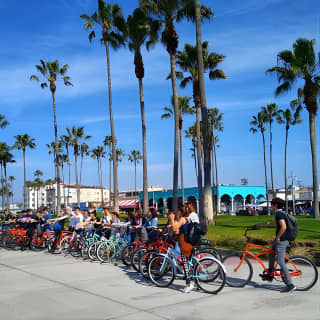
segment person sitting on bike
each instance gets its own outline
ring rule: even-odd
[[[279,290],[282,292],[293,292],[296,288],[292,282],[290,274],[285,262],[286,249],[290,246],[290,244],[287,238],[286,229],[287,231],[286,219],[286,215],[281,209],[283,205],[283,200],[278,198],[274,198],[271,202],[272,209],[275,214],[276,226],[276,236],[273,243],[272,248],[276,253],[278,263],[281,268],[282,272],[284,276],[283,280],[286,285],[283,289]],[[273,277],[272,272],[274,271],[275,259],[276,258],[274,254],[269,254],[269,264],[268,273],[260,274],[262,280],[267,281],[272,281]]]
[[[48,220],[52,219],[52,217],[51,212],[50,214],[48,210],[46,207],[43,211],[44,225],[44,232],[49,232],[53,229],[51,229],[51,225],[49,221]]]
[[[1,213],[2,224],[2,228],[5,232],[6,231],[8,230],[8,226],[7,222],[10,220],[11,216],[11,215],[7,209],[6,208],[2,214]]]
[[[58,213],[58,218],[50,220],[55,222],[53,228],[55,235],[55,239],[52,246],[51,251],[51,253],[54,253],[56,248],[57,243],[59,239],[61,233],[64,229],[64,225],[67,218],[68,220],[69,216],[68,214],[65,214],[64,210],[60,210],[59,215]]]
[[[144,227],[147,229],[149,237],[149,243],[155,242],[158,239],[159,235],[159,230],[157,229],[158,225],[158,213],[156,209],[154,208],[150,208],[148,212],[148,215],[144,224]]]
[[[179,234],[178,241],[181,253],[181,258],[183,263],[186,281],[186,286],[184,290],[185,293],[189,293],[193,290],[194,286],[190,279],[190,273],[189,260],[192,254],[192,250],[196,247],[191,244],[185,241],[185,236],[188,231],[188,226],[189,222],[199,223],[199,219],[195,211],[194,205],[190,201],[184,206],[180,206],[179,209],[181,213],[181,217],[176,225],[172,226],[174,231]]]

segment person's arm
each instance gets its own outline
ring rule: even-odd
[[[178,232],[181,226],[182,226],[186,223],[186,219],[182,217],[178,222],[176,226],[175,224],[173,227],[173,230],[176,232]]]
[[[150,226],[153,228],[157,228],[158,224],[158,218],[153,218],[151,221]]]
[[[171,212],[168,216],[168,224],[172,226],[174,226],[175,222],[174,224],[175,220],[175,215],[172,213]]]
[[[287,228],[286,223],[284,219],[281,219],[280,221],[279,219],[280,229],[277,234],[276,237],[275,241],[276,240],[278,242],[280,242],[280,239],[281,237],[285,232]]]

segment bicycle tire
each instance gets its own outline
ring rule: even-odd
[[[97,251],[97,258],[98,258],[100,262],[104,263],[108,262],[108,257],[107,250],[109,246],[110,245],[106,242],[103,242],[98,246]]]
[[[135,271],[140,272],[139,267],[140,258],[141,260],[145,254],[147,250],[146,248],[142,247],[134,251],[132,255],[131,256],[131,264]]]
[[[316,283],[318,279],[318,271],[316,266],[314,262],[308,258],[303,256],[293,256],[288,258],[291,260],[301,273],[300,275],[296,276],[291,276],[291,279],[293,283],[296,288],[296,291],[307,291],[311,289]],[[296,270],[292,264],[286,258],[287,267],[288,265],[289,272],[296,272]],[[310,276],[307,275],[310,274]],[[304,278],[302,277],[305,276]]]
[[[207,246],[201,246],[196,250],[200,253],[199,254],[203,253],[207,253],[212,255],[214,257],[221,261],[222,261],[222,257],[220,253],[213,247]]]
[[[88,255],[91,261],[96,261],[98,260],[96,252],[97,250],[98,245],[102,242],[98,241],[100,242],[95,242],[91,243],[88,249]]]
[[[167,256],[163,255],[155,255],[150,261],[148,267],[148,277],[154,285],[158,286],[159,287],[166,287],[170,286],[173,282],[175,278],[175,267],[171,261],[172,260],[169,260]],[[167,275],[168,279],[165,278]]]
[[[244,287],[252,278],[253,273],[253,269],[251,264],[249,260],[245,257],[242,264],[236,272],[236,269],[240,263],[242,256],[243,255],[230,254],[232,255],[228,255],[223,258],[222,262],[226,270],[226,284],[227,284],[231,287]]]
[[[200,259],[196,262],[193,268],[193,276],[199,288],[206,293],[212,294],[216,294],[220,292],[224,288],[226,281],[226,275],[220,260],[208,256]]]
[[[125,246],[122,249],[120,254],[123,264],[130,267],[131,265],[131,256],[134,251],[135,245],[133,244],[129,244]]]
[[[150,261],[154,255],[159,253],[159,250],[157,249],[153,249],[145,252],[145,253],[141,258],[139,262],[139,271],[141,275],[147,279],[148,279],[148,265]]]

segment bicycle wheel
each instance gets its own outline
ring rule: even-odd
[[[107,242],[104,242],[100,244],[97,249],[97,258],[98,258],[100,262],[108,262],[108,252],[107,252],[109,245]]]
[[[197,251],[200,258],[204,257],[202,256],[210,255],[216,258],[221,261],[222,261],[222,257],[220,253],[214,248],[209,246],[202,246],[198,248],[197,248],[196,252]]]
[[[70,242],[70,254],[74,257],[80,257],[81,255],[81,249],[80,242],[78,240],[74,240]]]
[[[134,244],[130,244],[123,247],[120,254],[122,262],[127,266],[131,266],[131,256],[134,251],[135,246]]]
[[[90,260],[94,261],[98,260],[96,253],[98,245],[102,242],[93,242],[95,243],[91,243],[88,249],[88,255],[90,259]]]
[[[222,261],[223,264],[226,270],[226,282],[229,286],[234,287],[243,287],[251,280],[253,273],[253,271],[252,266],[248,259],[244,258],[244,259],[241,265],[240,265],[242,257],[242,254],[241,256],[237,255],[229,255],[225,257],[224,257]]]
[[[292,275],[291,277],[292,281],[295,286],[297,291],[306,291],[312,288],[316,283],[318,279],[318,271],[316,266],[314,262],[307,258],[303,256],[293,256],[288,258],[293,262],[286,260],[287,265],[290,273],[300,273],[297,275]]]
[[[155,255],[159,253],[159,250],[155,249],[147,251],[146,251],[144,255],[141,258],[139,262],[139,271],[144,277],[148,279],[148,265],[150,261]]]
[[[139,272],[140,272],[139,267],[140,260],[142,259],[145,254],[147,250],[146,248],[137,248],[139,249],[135,250],[131,256],[131,264],[136,271]]]
[[[65,256],[69,254],[70,254],[70,244],[69,239],[65,238],[63,238],[60,243],[59,249],[61,253],[65,255]]]
[[[175,267],[171,261],[165,256],[159,255],[155,255],[150,261],[148,267],[148,276],[152,283],[159,287],[167,287],[173,283],[175,276]]]
[[[84,260],[88,259],[89,258],[88,254],[89,244],[86,240],[81,246],[81,255]]]
[[[193,276],[199,288],[205,292],[212,294],[216,294],[221,291],[224,287],[226,282],[226,275],[222,266],[221,262],[217,259],[208,256],[202,258],[195,263],[193,270]]]
[[[114,263],[117,258],[118,253],[120,249],[120,244],[117,242],[113,242],[108,248],[107,252],[108,258],[108,262],[110,263]]]

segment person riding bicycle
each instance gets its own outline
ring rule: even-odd
[[[186,281],[186,286],[184,290],[185,293],[190,293],[194,289],[194,285],[190,279],[190,275],[189,260],[192,254],[192,250],[196,247],[191,244],[185,241],[185,236],[188,231],[188,225],[190,222],[195,223],[199,223],[199,219],[197,214],[195,213],[195,209],[194,205],[189,201],[185,206],[180,206],[179,209],[181,213],[181,217],[176,225],[172,226],[174,231],[179,234],[178,239],[180,249],[181,253],[181,258],[183,263]]]
[[[53,227],[53,228],[55,235],[55,239],[52,246],[51,251],[51,253],[54,253],[56,248],[57,243],[59,239],[61,233],[64,229],[64,225],[67,218],[68,220],[69,216],[68,214],[65,214],[64,210],[60,210],[59,215],[58,213],[58,218],[50,220],[52,221],[50,222],[54,221],[55,223]]]
[[[53,218],[52,217],[51,212],[50,214],[48,210],[46,207],[43,211],[44,224],[43,228],[44,226],[44,232],[50,232],[52,230],[51,225],[49,221],[49,220]]]
[[[294,291],[296,288],[293,284],[291,278],[290,273],[286,265],[285,260],[286,249],[290,246],[287,236],[286,229],[287,231],[286,219],[286,215],[281,209],[283,205],[283,200],[278,198],[274,198],[271,203],[272,209],[275,213],[276,227],[276,236],[273,243],[272,248],[276,253],[276,257],[273,253],[269,255],[269,264],[268,273],[259,274],[263,281],[272,281],[274,277],[272,273],[274,269],[275,261],[277,255],[277,261],[281,268],[284,275],[283,281],[287,285],[282,289],[280,291],[285,293]]]

